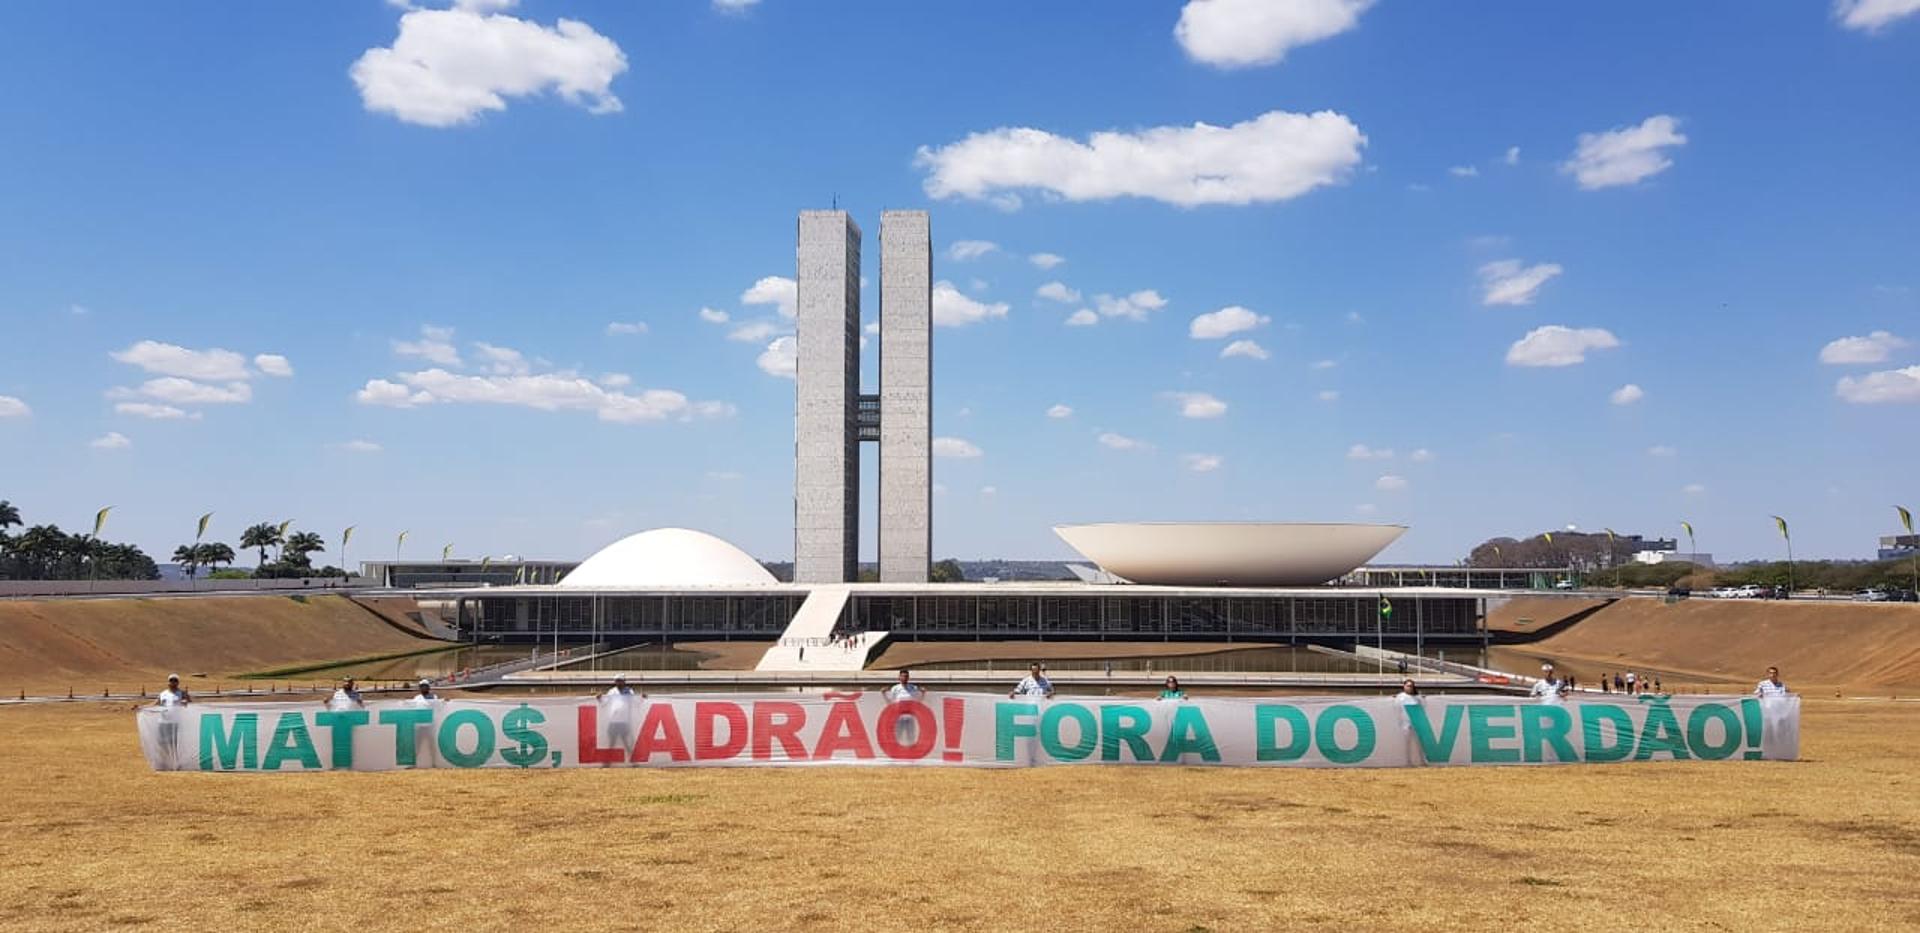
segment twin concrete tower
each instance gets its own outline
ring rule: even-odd
[[[905,583],[927,582],[931,563],[931,250],[929,217],[925,211],[884,211],[881,216],[879,394],[860,394],[861,284],[861,231],[843,210],[802,211],[798,222],[795,521],[795,583],[837,583],[857,580],[861,442],[879,443],[878,544],[880,581]]]

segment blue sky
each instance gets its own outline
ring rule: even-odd
[[[1413,529],[1384,559],[1451,562],[1483,538],[1567,526],[1673,535],[1684,518],[1722,559],[1777,555],[1771,512],[1790,518],[1798,555],[1866,556],[1901,504],[1920,505],[1911,467],[1920,451],[1920,2],[1421,5],[1400,0],[1231,0],[1114,4],[465,0],[460,8],[344,0],[321,4],[7,4],[0,24],[0,417],[0,492],[33,520],[84,530],[98,506],[116,505],[108,534],[168,554],[208,509],[221,540],[253,521],[288,519],[329,539],[355,524],[353,559],[389,555],[401,529],[411,554],[580,556],[622,534],[666,524],[708,529],[767,559],[791,555],[792,379],[781,376],[781,277],[792,277],[795,213],[837,201],[864,227],[871,280],[882,208],[931,210],[938,279],[952,284],[935,337],[935,431],[951,455],[935,462],[937,555],[1069,557],[1047,526],[1066,521],[1193,518],[1407,522]]]

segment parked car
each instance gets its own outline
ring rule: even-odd
[[[1857,591],[1853,596],[1853,601],[1866,602],[1881,602],[1890,601],[1892,597],[1887,590],[1876,588],[1869,588]]]
[[[1755,584],[1749,584],[1735,588],[1732,598],[1753,599],[1762,598],[1767,589]]]
[[[1576,587],[1574,583],[1571,579],[1562,579],[1554,582],[1554,588],[1561,590],[1570,590]]]
[[[1677,598],[1688,598],[1692,595],[1690,588],[1676,585],[1668,588],[1666,592],[1668,597]]]

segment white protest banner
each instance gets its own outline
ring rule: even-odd
[[[937,694],[920,701],[889,703],[874,691],[818,694],[697,694],[605,699],[454,700],[426,706],[396,700],[338,712],[314,703],[229,703],[141,709],[137,722],[143,752],[156,770],[271,772],[427,768],[482,768],[860,765],[1009,767],[1114,764],[1340,767],[1586,763],[1663,760],[1790,760],[1797,757],[1799,700],[1701,696],[1573,699],[1558,705],[1506,697],[1430,696],[1406,707],[1389,698],[1297,697],[1196,699],[1170,702],[1098,696],[1011,700],[994,694]]]

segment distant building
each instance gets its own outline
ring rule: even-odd
[[[1637,564],[1656,565],[1664,563],[1690,563],[1697,566],[1710,567],[1714,565],[1712,554],[1704,552],[1679,552],[1675,550],[1661,550],[1650,549],[1637,551],[1633,555],[1633,559]]]
[[[358,575],[364,580],[386,587],[405,589],[424,588],[454,588],[556,583],[579,565],[579,561],[512,560],[383,561],[362,561]]]
[[[1910,558],[1920,551],[1920,535],[1912,534],[1880,536],[1877,559],[1886,560]]]

